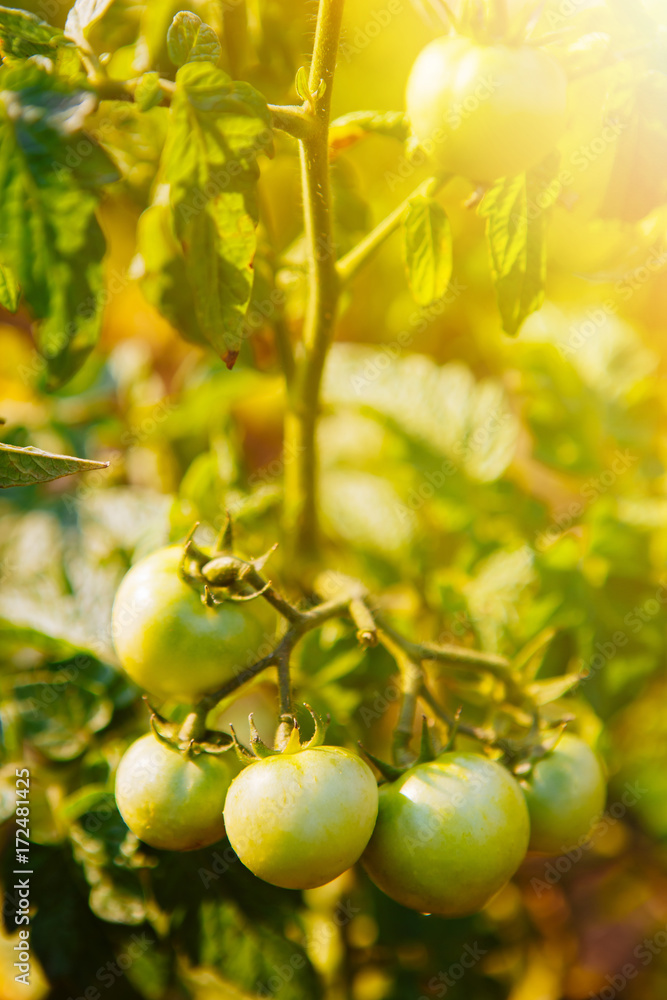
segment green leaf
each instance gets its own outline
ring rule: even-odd
[[[0,67],[0,241],[4,265],[10,266],[37,323],[35,333],[37,345],[48,360],[52,384],[62,384],[79,369],[98,338],[101,322],[104,287],[102,265],[105,243],[94,213],[99,196],[95,188],[118,177],[114,166],[98,144],[83,131],[83,123],[95,104],[95,96],[85,89],[75,89],[35,64]]]
[[[404,249],[409,283],[414,299],[419,305],[427,306],[439,299],[445,294],[451,277],[453,260],[451,227],[444,209],[434,200],[425,196],[419,196],[411,200],[404,221]]]
[[[538,705],[546,705],[558,700],[568,693],[575,689],[582,682],[582,674],[571,673],[558,677],[553,678],[546,680],[536,682],[528,686],[528,693]]]
[[[137,254],[133,263],[133,274],[140,279],[141,289],[147,299],[180,333],[187,340],[201,345],[207,343],[198,320],[192,292],[188,280],[183,254],[173,228],[173,217],[169,205],[156,202],[142,213],[137,228]]]
[[[511,335],[515,335],[527,317],[542,306],[546,274],[546,233],[549,210],[554,200],[549,193],[549,179],[553,177],[558,165],[558,158],[555,154],[533,171],[510,179],[499,180],[486,194],[478,211],[487,221],[486,231],[491,261],[491,270],[504,330]]]
[[[162,98],[162,91],[160,85],[160,78],[159,73],[152,71],[144,74],[140,79],[134,91],[134,99],[137,106],[144,112],[149,110],[159,104]]]
[[[125,101],[104,101],[87,121],[87,126],[95,135],[99,135],[102,147],[117,167],[121,177],[121,182],[129,188],[133,197],[142,205],[147,203],[154,183],[164,145],[169,114],[167,108],[154,108],[143,112],[136,104]]]
[[[21,652],[29,651],[34,652],[37,663],[42,659],[63,660],[76,654],[77,650],[67,639],[51,635],[28,625],[24,625],[0,617],[0,655],[4,662],[8,663]]]
[[[49,453],[31,447],[21,448],[0,442],[0,488],[30,485],[43,482],[47,482],[83,471],[106,468],[109,463],[92,461]]]
[[[77,668],[58,670],[58,665],[53,665],[51,669],[39,674],[47,679],[30,683],[16,682],[14,689],[16,710],[20,718],[23,737],[49,759],[60,761],[72,760],[82,754],[90,742],[93,735],[107,726],[113,715],[114,705],[103,684],[85,676],[88,668],[75,672]],[[73,676],[75,681],[81,679],[81,683],[68,682],[67,676]]]
[[[0,45],[3,59],[10,57],[26,59],[36,55],[54,58],[60,45],[67,44],[63,31],[39,19],[36,15],[23,10],[12,9],[2,6],[0,10]]]
[[[189,932],[190,944],[196,964],[212,967],[237,986],[254,994],[275,996],[276,1000],[317,1000],[321,995],[321,989],[312,966],[301,947],[275,933],[258,921],[246,919],[241,911],[232,901],[203,899],[194,925]],[[284,968],[290,975],[278,974]]]
[[[116,0],[76,0],[67,17],[64,30],[66,37],[70,38],[78,45],[87,48],[86,37],[86,30],[94,25],[107,11]]]
[[[10,269],[0,264],[0,304],[11,313],[16,313],[20,297],[20,287],[14,275]]]
[[[169,132],[161,166],[168,184],[173,230],[180,249],[198,323],[206,339],[232,367],[243,338],[244,320],[253,287],[253,261],[256,244],[255,229],[257,222],[256,185],[258,177],[257,155],[271,145],[270,118],[265,100],[248,83],[232,82],[224,72],[205,63],[188,63],[177,72],[177,90],[171,106]]]
[[[127,829],[116,808],[113,794],[108,791],[102,801],[94,802],[94,791],[90,790],[91,808],[83,811],[72,825],[70,831],[74,857],[81,866],[90,888],[89,904],[92,912],[101,919],[119,924],[136,925],[143,923],[146,916],[146,903],[137,871],[127,865],[123,852]]]
[[[175,15],[167,34],[167,45],[169,57],[174,64],[179,67],[187,63],[198,62],[217,62],[221,54],[221,46],[215,31],[197,15],[189,11],[181,11]]]

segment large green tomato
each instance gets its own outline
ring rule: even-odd
[[[116,800],[120,813],[130,830],[143,841],[157,848],[175,851],[192,850],[207,846],[221,839],[224,834],[223,808],[230,783],[240,768],[234,753],[187,755],[160,742],[150,733],[131,744],[120,761],[116,777]]]
[[[372,833],[378,810],[378,793],[376,781],[369,767],[357,756],[344,748],[321,746],[268,757],[249,764],[232,783],[225,806],[225,825],[230,843],[242,862],[257,876],[278,886],[295,889],[313,888],[329,882],[351,867],[360,857]]]
[[[468,38],[444,36],[428,44],[416,59],[409,76],[406,98],[408,115],[414,135],[442,171],[467,177],[475,181],[489,183],[501,177],[516,175],[538,164],[556,145],[566,125],[567,81],[561,67],[547,54],[531,47],[487,46],[477,44]]]
[[[115,598],[112,615],[112,636],[122,666],[138,685],[158,695],[179,697],[191,701],[220,686],[263,655],[261,648],[273,639],[276,619],[275,613],[262,598],[244,603],[225,602],[213,608],[203,604],[197,591],[181,579],[178,571],[183,549],[177,545],[158,550],[133,566],[122,581]]]
[[[593,750],[582,739],[566,733],[562,736],[555,749],[535,764],[529,777],[521,783],[526,799],[531,821],[530,849],[544,853],[559,854],[566,852],[587,837],[594,823],[603,811],[606,795],[605,781],[600,763]]]
[[[476,754],[448,752],[431,762],[414,766],[395,781],[381,786],[378,818],[375,830],[361,861],[375,884],[393,899],[415,910],[451,917],[467,915],[480,909],[512,876],[525,856],[529,837],[528,813],[521,790],[514,779],[502,765]]]

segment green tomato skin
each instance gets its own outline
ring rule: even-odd
[[[521,782],[531,820],[530,850],[542,853],[563,854],[586,839],[594,823],[603,812],[606,796],[606,785],[601,765],[594,751],[582,739],[566,733],[562,736],[554,750],[535,764],[529,777]]]
[[[232,783],[225,806],[225,823],[230,843],[242,862],[258,877],[277,886],[294,889],[307,889],[326,884],[350,868],[360,857],[372,833],[378,810],[378,793],[376,781],[369,767],[357,756],[344,748],[322,746],[262,759],[247,766]]]
[[[511,878],[526,854],[529,836],[528,812],[519,785],[502,765],[474,753],[444,753],[434,761],[413,767],[395,781],[381,786],[378,818],[374,833],[362,858],[362,863],[374,883],[389,896],[403,905],[421,912],[456,918],[476,912]]]
[[[112,612],[112,634],[119,659],[127,674],[141,687],[155,694],[191,701],[231,680],[240,670],[261,657],[260,649],[275,633],[276,615],[262,598],[243,604],[225,602],[212,609],[203,604],[197,591],[180,578],[178,569],[182,554],[181,546],[172,546],[156,551],[133,566],[123,579],[116,595]]]
[[[240,768],[235,756],[229,752],[218,755],[203,753],[190,757],[161,743],[150,733],[132,743],[121,759],[116,776],[116,801],[123,820],[138,838],[154,847],[174,851],[188,851],[207,846],[220,840],[224,835],[223,809],[228,788]]]
[[[445,36],[428,44],[417,57],[409,77],[406,94],[406,106],[413,133],[441,170],[486,183],[518,174],[538,164],[557,144],[566,125],[567,80],[559,64],[548,55],[531,47],[512,48],[504,45],[482,46],[467,38]]]

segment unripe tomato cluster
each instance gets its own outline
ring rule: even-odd
[[[501,763],[482,754],[449,751],[405,770],[398,778],[378,786],[370,767],[356,754],[341,747],[289,742],[283,752],[267,751],[243,766],[233,752],[211,753],[194,746],[182,751],[150,734],[132,743],[119,764],[116,782],[116,802],[127,825],[138,838],[155,847],[168,850],[190,850],[210,845],[226,834],[239,859],[259,877],[281,888],[308,889],[330,882],[360,860],[374,883],[394,900],[418,911],[453,917],[478,911],[513,875],[529,850],[562,853],[587,834],[604,805],[605,785],[596,754],[580,739],[568,734],[535,762],[529,774],[518,781]],[[120,586],[113,621],[131,605],[135,615],[114,634],[120,659],[132,677],[154,681],[153,689],[186,696],[220,680],[234,665],[240,640],[237,632],[225,646],[229,622],[223,613],[218,634],[207,612],[220,613],[191,601],[192,588],[178,576],[174,550],[166,549],[135,566]],[[195,638],[204,636],[207,652],[218,650],[218,674],[211,654],[200,674],[194,646],[174,632],[195,622]],[[257,602],[242,606],[247,638],[264,624],[252,619]],[[169,670],[159,670],[162,655],[169,657]],[[145,627],[150,638],[132,644]],[[163,614],[154,591],[167,599]],[[185,689],[177,690],[178,676],[184,677]]]

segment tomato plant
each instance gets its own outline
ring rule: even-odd
[[[665,449],[667,146],[664,0],[414,0],[193,0],[24,0],[27,10],[0,7],[0,658],[0,983],[0,993],[35,1000],[259,1000],[389,1000],[461,995],[476,1000],[621,994],[628,1000],[663,1000],[667,963],[660,918],[666,869],[664,665],[667,648]]]

